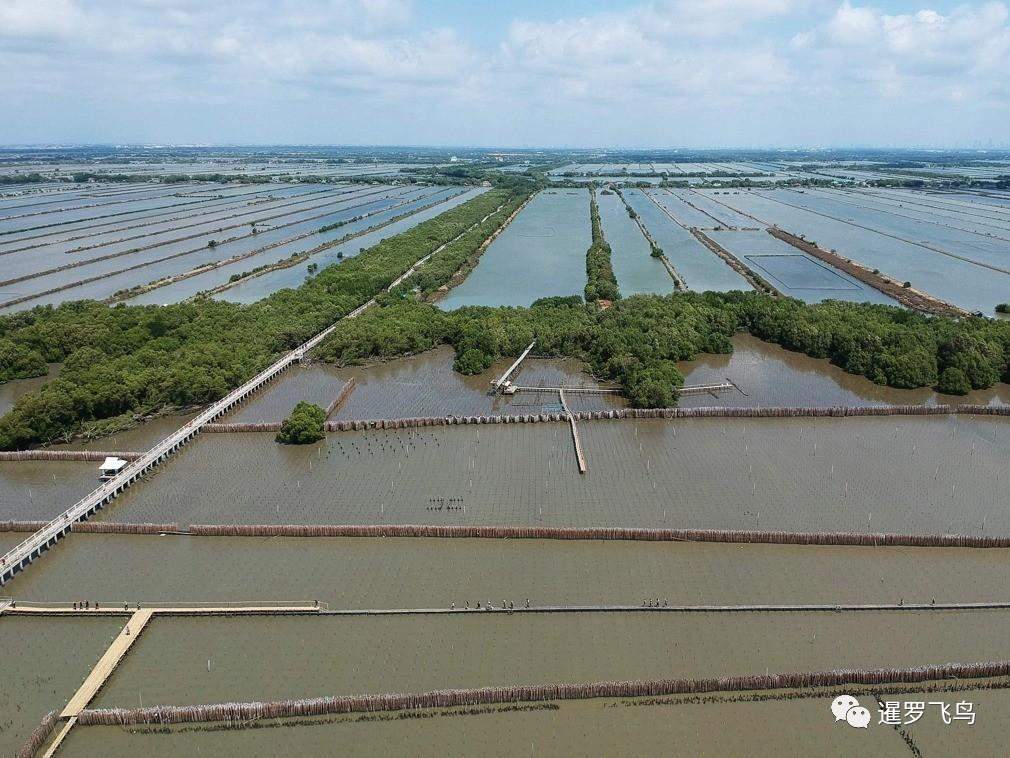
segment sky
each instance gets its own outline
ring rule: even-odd
[[[813,0],[536,0],[0,0],[0,143],[453,145],[519,147],[1010,147],[1010,9],[1005,2]]]

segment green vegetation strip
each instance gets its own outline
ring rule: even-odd
[[[645,408],[673,406],[684,380],[675,362],[695,359],[701,353],[732,353],[731,335],[743,328],[758,337],[812,357],[826,359],[851,373],[864,376],[878,384],[899,388],[937,387],[941,391],[957,395],[1010,380],[1010,323],[978,318],[958,320],[927,316],[892,306],[831,301],[809,306],[791,298],[773,298],[757,293],[707,293],[636,296],[623,299],[604,311],[581,303],[578,297],[542,299],[528,308],[469,307],[446,313],[422,303],[406,301],[378,309],[340,326],[316,351],[317,357],[342,365],[421,352],[444,343],[456,349],[455,369],[468,375],[483,372],[498,358],[518,355],[535,338],[539,355],[579,358],[601,379],[618,381],[633,406]]]
[[[63,362],[59,377],[21,398],[0,421],[0,449],[20,449],[33,444],[65,438],[85,430],[95,434],[132,422],[135,417],[170,408],[206,404],[222,397],[277,358],[386,289],[417,261],[457,238],[424,266],[439,268],[443,254],[465,257],[484,240],[506,215],[495,212],[521,203],[527,194],[497,188],[394,237],[386,239],[353,258],[327,268],[296,289],[285,289],[249,306],[207,299],[168,306],[106,306],[93,300],[68,303],[56,308],[46,306],[0,318],[0,381],[46,374],[48,363]],[[423,269],[407,280],[425,276]]]
[[[590,187],[591,226],[592,230],[592,242],[586,254],[587,283],[584,290],[586,302],[605,300],[612,302],[620,298],[617,280],[613,271],[611,259],[612,251],[604,236],[601,225],[595,189]]]

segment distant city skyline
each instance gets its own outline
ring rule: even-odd
[[[406,145],[628,149],[879,147],[998,149],[1010,147],[1010,12],[1005,2],[770,0],[660,0],[656,2],[531,2],[371,0],[225,0],[211,5],[191,0],[156,0],[127,4],[105,0],[5,0],[0,7],[0,89],[5,105],[0,144]]]

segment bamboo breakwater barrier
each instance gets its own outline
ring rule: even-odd
[[[1010,415],[1010,406],[948,405],[933,405],[915,404],[908,405],[799,407],[759,407],[713,406],[686,408],[677,407],[646,409],[624,408],[601,411],[581,411],[570,413],[575,421],[658,419],[715,418],[826,418],[904,416],[981,415]],[[406,418],[341,420],[326,423],[325,430],[333,432],[482,424],[520,424],[570,421],[566,413],[538,413],[532,414],[411,417]]]
[[[219,524],[215,525],[190,525],[186,534],[193,536],[224,537],[270,537],[274,536],[317,537],[516,539],[602,541],[691,542],[753,544],[818,545],[880,547],[915,547],[1010,548],[1010,536],[988,536],[961,534],[921,534],[838,532],[799,532],[743,530],[602,527],[492,526],[410,524],[356,525],[271,524]]]
[[[570,413],[574,421],[715,418],[837,418],[905,416],[979,415],[1010,416],[1010,405],[936,405],[914,404],[909,405],[796,407],[766,406],[707,406],[687,408],[678,407],[645,409],[623,408],[600,411],[579,411]],[[329,432],[402,429],[444,426],[484,424],[520,424],[569,422],[568,413],[537,413],[533,414],[510,414],[414,417],[375,419],[354,419],[325,422],[324,429]],[[257,423],[217,423],[205,425],[204,432],[277,432],[281,426],[281,422],[261,422]],[[693,388],[698,392],[722,391],[736,386],[730,383]],[[559,388],[520,388],[539,391],[554,390]]]
[[[17,754],[17,758],[33,758],[42,747],[49,739],[57,722],[57,712],[53,710],[44,715],[40,723],[31,733]]]
[[[889,296],[906,307],[920,312],[957,318],[969,316],[967,311],[928,293],[897,283],[893,277],[884,275],[875,270],[846,258],[833,251],[824,250],[814,243],[775,227],[766,230],[774,237],[842,271],[863,283]]]
[[[231,433],[254,432],[278,432],[282,427],[282,422],[248,422],[246,423],[218,423],[208,424],[204,427],[204,431],[208,433]]]
[[[325,410],[325,418],[329,419],[331,415],[343,405],[356,387],[355,378],[351,377],[343,386],[334,400],[329,404]]]
[[[37,450],[14,451],[0,451],[0,461],[104,461],[106,457],[116,457],[129,461],[137,460],[143,454],[138,452],[114,452],[83,450],[58,450],[36,449]]]
[[[174,523],[159,524],[155,523],[131,523],[82,521],[72,524],[71,531],[79,533],[112,534],[153,534],[176,533],[180,532],[179,525]],[[0,532],[14,532],[33,533],[46,526],[48,522],[42,521],[17,521],[8,520],[0,522]]]
[[[984,679],[1010,676],[1010,662],[999,661],[904,668],[853,669],[711,678],[645,680],[450,689],[406,694],[378,694],[277,701],[135,708],[117,708],[82,710],[77,723],[90,726],[159,725],[207,722],[228,722],[243,724],[262,719],[455,707],[606,698],[656,697],[705,693],[830,687],[862,685],[914,684],[955,679]]]

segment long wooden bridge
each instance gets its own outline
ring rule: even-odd
[[[114,478],[104,483],[67,509],[36,532],[0,557],[0,587],[70,531],[74,523],[86,519],[194,438],[208,424],[219,418],[291,366],[302,361],[307,353],[316,347],[334,331],[342,320],[356,317],[375,304],[377,300],[373,298],[368,301],[280,358],[254,377],[209,407],[128,465]],[[456,236],[417,261],[387,287],[387,292],[402,283],[433,256],[480,225],[504,206],[499,206]]]

